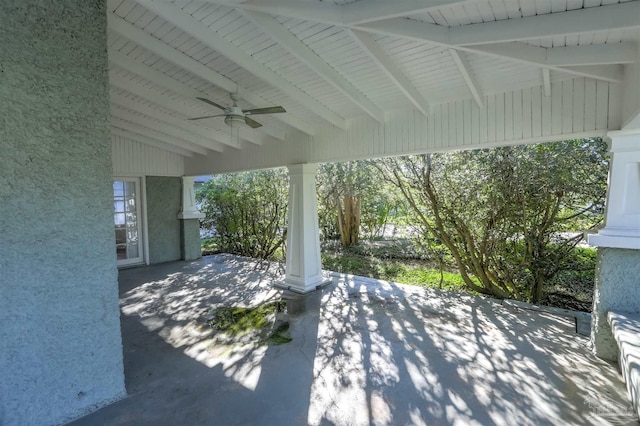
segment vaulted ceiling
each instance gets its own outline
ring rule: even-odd
[[[435,105],[469,98],[481,108],[487,94],[543,85],[547,97],[553,83],[578,76],[610,83],[622,80],[622,65],[637,62],[640,39],[640,1],[594,0],[343,0],[328,1],[310,0],[108,0],[108,14],[112,133],[190,157],[255,145],[274,144],[299,134],[314,135],[322,127],[347,128],[351,119],[365,117],[383,124],[387,112],[411,108],[426,116]],[[217,114],[221,111],[195,98],[204,97],[223,105],[230,105],[230,92],[239,94],[239,106],[246,109],[282,105],[288,113],[253,117],[264,126],[254,129],[245,126],[234,135],[221,117],[192,121],[187,118]]]

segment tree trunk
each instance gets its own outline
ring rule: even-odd
[[[355,195],[346,195],[341,199],[336,196],[335,200],[338,216],[338,226],[343,246],[347,247],[352,246],[357,244],[359,239],[359,232],[361,212],[361,203],[360,198]]]

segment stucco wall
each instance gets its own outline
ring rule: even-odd
[[[198,219],[186,219],[180,220],[181,224],[181,249],[182,259],[187,260],[193,260],[201,258],[202,256],[200,233],[200,223]]]
[[[602,358],[613,361],[617,360],[618,350],[613,334],[607,320],[607,312],[611,310],[624,313],[640,313],[640,250],[599,247],[597,257],[592,329],[591,337],[595,353]]]
[[[147,215],[149,251],[149,260],[151,264],[173,261],[181,259],[181,224],[177,216],[181,208],[181,198],[182,182],[180,177],[169,177],[147,176],[146,181]]]
[[[0,188],[0,282],[0,425],[42,425],[60,423],[125,395],[119,316],[113,223],[111,149],[108,127],[109,121],[106,24],[104,2],[99,0],[63,0],[57,1],[3,0],[0,9]]]

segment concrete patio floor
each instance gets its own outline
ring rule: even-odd
[[[502,306],[499,301],[349,276],[334,276],[332,284],[305,297],[305,311],[289,319],[292,342],[276,346],[249,344],[221,348],[212,343],[214,331],[202,320],[215,306],[252,305],[283,295],[270,284],[282,277],[276,267],[228,255],[216,255],[194,262],[178,262],[120,271],[121,315],[125,370],[128,397],[79,420],[74,425],[437,425],[498,425],[637,424],[617,368],[591,355],[586,337],[576,334],[574,322],[562,317]]]

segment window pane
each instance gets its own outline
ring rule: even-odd
[[[113,186],[114,192],[114,196],[117,197],[122,197],[124,194],[124,182],[120,181],[114,181]]]
[[[126,211],[135,213],[136,212],[135,199],[128,199],[126,203]]]
[[[114,214],[114,221],[116,225],[124,225],[125,223],[125,214],[123,213],[118,213]]]
[[[124,182],[125,190],[125,194],[129,197],[135,197],[136,187],[135,189],[136,185],[135,182]]]
[[[126,242],[126,231],[124,228],[116,227],[115,232],[116,244],[125,244]]]
[[[120,213],[124,212],[124,206],[125,208],[124,201],[120,201],[116,200],[114,202],[114,209],[115,213]]]

